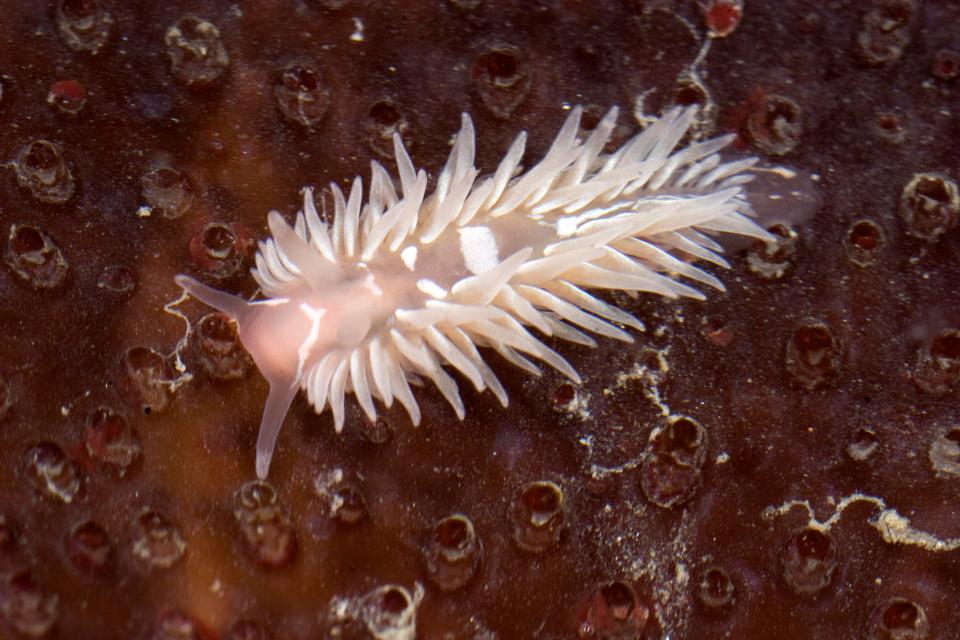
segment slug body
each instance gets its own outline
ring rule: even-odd
[[[703,298],[697,290],[677,280],[677,275],[723,290],[719,280],[689,263],[696,258],[726,266],[709,234],[728,233],[769,240],[769,234],[753,221],[743,187],[751,178],[752,157],[724,163],[718,154],[735,136],[729,135],[675,149],[694,118],[695,108],[674,109],[610,155],[603,152],[618,117],[613,108],[583,142],[578,139],[581,110],[574,108],[543,160],[525,173],[519,169],[527,137],[521,132],[492,176],[479,179],[474,163],[475,135],[467,115],[433,193],[426,195],[427,174],[416,170],[397,135],[394,139],[401,194],[381,164],[373,163],[368,199],[364,205],[361,179],[357,177],[347,198],[332,184],[336,212],[330,229],[319,217],[310,188],[304,189],[304,205],[291,229],[276,210],[267,216],[272,237],[260,243],[253,274],[267,298],[252,303],[209,287],[185,275],[176,282],[193,296],[237,320],[241,340],[271,386],[257,441],[256,468],[259,478],[267,475],[279,429],[296,392],[302,388],[319,414],[329,404],[337,431],[343,427],[345,395],[351,391],[370,420],[376,420],[376,400],[388,407],[398,400],[418,425],[421,415],[409,383],[428,377],[463,419],[464,409],[456,383],[443,366],[458,370],[479,391],[490,389],[506,407],[508,396],[477,348],[486,346],[531,373],[539,372],[531,358],[543,361],[579,383],[575,369],[529,330],[593,346],[587,331],[631,343],[632,337],[618,325],[643,330],[638,319],[588,293],[586,289],[611,289]]]

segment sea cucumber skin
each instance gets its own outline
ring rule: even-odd
[[[694,118],[695,108],[674,109],[611,155],[603,152],[618,115],[613,108],[584,141],[578,140],[580,108],[570,114],[544,159],[524,173],[520,168],[526,134],[520,134],[493,175],[480,179],[474,165],[474,129],[467,115],[432,194],[426,195],[427,174],[415,170],[398,136],[395,141],[401,196],[383,167],[374,162],[367,202],[362,203],[362,181],[356,178],[348,198],[333,184],[335,212],[329,229],[316,210],[311,189],[304,189],[304,206],[291,229],[277,211],[267,216],[272,236],[260,244],[253,274],[266,298],[249,303],[181,275],[176,280],[187,292],[238,320],[240,339],[271,386],[257,442],[257,475],[266,477],[282,421],[299,388],[319,413],[329,404],[337,431],[343,427],[345,393],[352,392],[371,421],[376,419],[376,400],[389,407],[396,398],[418,425],[421,413],[408,383],[418,378],[430,378],[462,419],[465,411],[456,383],[443,366],[458,370],[479,392],[489,388],[506,407],[507,394],[477,348],[486,346],[533,374],[539,371],[532,359],[541,360],[578,382],[576,370],[530,331],[594,345],[586,331],[629,342],[633,339],[620,325],[642,329],[640,320],[590,294],[587,289],[615,289],[702,298],[698,290],[676,279],[679,275],[722,290],[720,280],[690,264],[695,258],[726,266],[709,234],[728,233],[769,240],[769,236],[754,220],[743,187],[751,178],[752,157],[723,163],[718,153],[734,136],[719,137],[675,150]]]

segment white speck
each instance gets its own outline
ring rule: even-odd
[[[579,220],[577,216],[567,216],[559,219],[556,224],[556,229],[558,237],[568,237],[572,235],[576,232],[578,226]]]
[[[586,421],[593,417],[589,409],[589,395],[583,389],[579,389],[574,392],[573,398],[565,405],[557,408],[558,411],[578,416],[581,419]],[[580,444],[584,444],[582,440]]]
[[[774,174],[784,179],[792,179],[797,177],[797,172],[786,167],[781,166],[764,167],[760,166],[751,168],[751,171],[755,172],[765,172]]]
[[[730,460],[730,454],[724,452],[717,455],[715,461],[716,464],[724,464]]]
[[[401,252],[401,258],[405,265],[410,271],[414,271],[418,253],[416,246],[409,246]]]
[[[216,595],[222,596],[224,591],[222,582],[218,579],[214,579],[210,586],[210,591]]]
[[[148,206],[145,205],[138,208],[136,212],[136,216],[142,218],[150,217],[152,214],[152,209]]]
[[[448,292],[433,281],[428,279],[421,279],[417,281],[417,287],[420,291],[437,299],[442,299],[446,297]]]
[[[306,303],[302,303],[298,306],[311,321],[311,328],[309,333],[298,349],[298,355],[297,380],[301,378],[308,357],[312,348],[318,339],[319,333],[319,322],[322,317],[326,313],[326,309],[316,309]]]
[[[383,296],[383,291],[377,284],[373,274],[369,273],[363,283],[364,287],[376,296],[380,297]]]
[[[289,302],[289,298],[269,298],[253,302],[252,304],[268,306],[276,306],[285,304]]]
[[[350,40],[354,42],[362,42],[366,39],[363,33],[364,25],[361,19],[354,17],[353,20],[355,28],[355,32],[350,36]]]
[[[326,473],[319,474],[314,480],[314,491],[320,498],[329,503],[329,516],[334,519],[344,503],[344,498],[337,492],[332,489],[344,480],[344,474],[342,468],[337,467]]]
[[[475,275],[491,269],[499,264],[499,251],[495,237],[489,228],[484,226],[459,228],[460,240],[460,247],[466,268]]]

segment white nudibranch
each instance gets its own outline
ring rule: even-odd
[[[343,428],[345,395],[352,392],[371,422],[377,416],[376,400],[388,407],[398,400],[416,426],[422,417],[410,383],[430,378],[462,420],[466,411],[449,368],[458,372],[479,391],[490,389],[505,407],[508,395],[478,348],[490,348],[518,367],[539,374],[538,359],[579,383],[576,369],[532,332],[593,346],[589,332],[632,343],[626,327],[643,330],[640,320],[586,291],[592,288],[702,298],[702,293],[677,278],[681,277],[723,290],[719,279],[690,263],[696,259],[727,267],[713,235],[724,233],[770,240],[770,235],[756,223],[744,189],[754,158],[724,161],[719,154],[735,136],[727,135],[677,148],[696,115],[694,107],[674,109],[611,154],[603,152],[619,115],[612,108],[584,141],[579,139],[581,108],[573,109],[544,158],[526,172],[520,167],[527,136],[521,132],[493,174],[482,178],[474,166],[475,138],[472,121],[467,114],[433,192],[427,195],[427,173],[415,168],[398,135],[394,137],[400,192],[383,166],[373,161],[367,202],[363,204],[362,181],[357,176],[346,199],[335,183],[331,187],[336,211],[330,228],[317,213],[311,188],[303,189],[304,203],[292,229],[275,210],[267,216],[272,237],[260,242],[253,275],[266,298],[251,303],[180,274],[175,281],[193,296],[237,320],[241,340],[270,386],[256,447],[256,474],[267,476],[280,426],[297,391],[302,388],[318,413],[330,406],[337,432]]]

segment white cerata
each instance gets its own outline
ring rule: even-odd
[[[703,298],[701,292],[677,279],[682,277],[723,290],[720,280],[690,263],[697,259],[726,266],[713,235],[727,233],[767,240],[772,236],[755,222],[744,189],[754,157],[723,161],[718,153],[735,138],[731,134],[677,148],[696,116],[696,107],[675,108],[612,153],[604,153],[619,112],[612,108],[584,141],[579,139],[581,108],[570,113],[544,158],[526,172],[520,167],[527,135],[521,132],[493,174],[481,178],[474,164],[475,132],[467,114],[433,192],[427,195],[427,173],[415,168],[398,135],[393,136],[400,190],[382,165],[374,161],[366,203],[360,177],[354,179],[348,198],[332,183],[335,213],[331,227],[320,219],[310,187],[303,190],[304,202],[292,229],[275,210],[267,216],[272,237],[260,242],[253,274],[265,298],[251,302],[215,289],[182,274],[175,279],[186,292],[237,320],[241,340],[270,386],[256,447],[256,473],[267,477],[279,430],[296,392],[302,388],[319,414],[329,405],[337,432],[343,428],[345,395],[352,392],[371,422],[377,416],[376,400],[388,407],[399,400],[416,426],[422,418],[410,382],[430,378],[462,420],[465,412],[456,381],[443,367],[455,369],[481,391],[489,388],[506,407],[508,396],[478,348],[490,348],[518,367],[536,373],[539,359],[579,383],[577,371],[531,331],[587,345],[595,344],[586,331],[632,343],[624,327],[643,330],[639,319],[587,292],[593,288]]]

